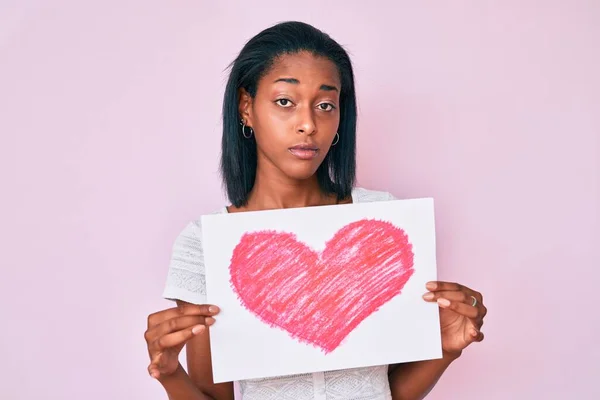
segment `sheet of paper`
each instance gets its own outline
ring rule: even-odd
[[[434,213],[433,199],[426,198],[254,212],[209,215],[201,217],[208,303],[218,305],[222,310],[210,332],[214,383],[332,370],[336,370],[438,358],[442,357],[438,305],[423,301],[426,282],[437,279]]]

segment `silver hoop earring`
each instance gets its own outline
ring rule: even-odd
[[[241,120],[240,124],[242,125],[242,134],[244,138],[249,139],[251,138],[254,133],[253,128],[249,127],[246,126],[244,120]],[[246,128],[248,128],[250,132],[247,136],[246,132]]]
[[[339,137],[339,133],[336,132],[336,136],[335,140],[332,144],[331,146],[335,146],[339,141],[340,135]]]

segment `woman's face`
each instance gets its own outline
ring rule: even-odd
[[[259,173],[270,171],[294,180],[304,180],[313,176],[324,159],[336,136],[340,118],[339,103],[341,84],[339,75],[336,65],[326,58],[316,57],[306,52],[280,56],[270,70],[258,83],[256,96],[252,99],[245,91],[240,98],[240,113],[247,126],[253,127],[256,141]]]

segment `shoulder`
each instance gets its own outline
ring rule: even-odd
[[[175,239],[172,250],[166,284],[163,293],[163,298],[174,300],[180,300],[195,304],[204,304],[206,301],[206,293],[205,272],[202,240],[202,234],[201,217],[188,222]],[[222,213],[227,210],[224,208],[212,214]]]
[[[387,191],[373,190],[362,187],[356,187],[353,192],[353,198],[356,203],[372,202],[383,201],[396,200],[396,197]]]
[[[202,236],[202,217],[200,216],[197,218],[189,221],[185,226],[180,232],[177,238],[177,241],[185,241],[190,239],[199,241]],[[226,208],[224,207],[220,209],[209,214],[221,214],[226,213]]]

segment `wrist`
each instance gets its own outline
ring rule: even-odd
[[[205,394],[191,379],[181,364],[178,364],[176,370],[172,373],[163,377],[158,378],[159,383],[161,383],[167,394],[169,399],[185,399],[204,400],[213,399],[213,398]]]
[[[157,380],[164,386],[166,385],[164,384],[169,384],[171,381],[180,379],[182,376],[187,375],[187,373],[184,369],[182,365],[179,363],[175,371],[170,374],[166,375],[161,374]]]
[[[462,350],[456,351],[450,351],[442,350],[443,359],[447,360],[451,362],[454,361],[459,358],[462,354]]]

